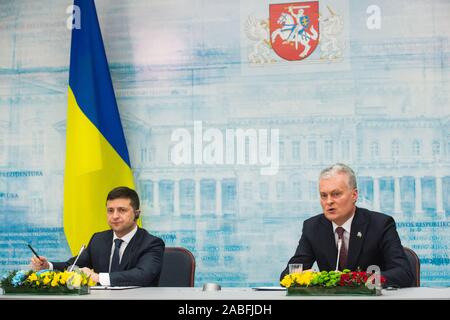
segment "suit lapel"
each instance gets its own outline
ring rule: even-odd
[[[358,267],[357,262],[358,262],[360,253],[362,248],[369,223],[369,218],[366,213],[361,210],[357,207],[354,218],[352,222],[348,253],[347,266],[349,269],[354,270]]]
[[[109,272],[109,267],[111,254],[112,244],[113,234],[112,230],[109,230],[109,232],[107,236],[106,235],[105,249],[101,251],[100,256],[101,256],[99,262],[102,271],[100,272]]]
[[[325,236],[321,241],[321,245],[324,251],[329,268],[329,270],[334,270],[335,266],[336,266],[337,252],[336,242],[334,236],[332,224],[329,220],[326,219],[324,215],[321,215],[321,222],[323,230],[324,231],[317,233]]]

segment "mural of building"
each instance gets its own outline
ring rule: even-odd
[[[232,127],[283,127],[280,145],[280,169],[276,176],[261,176],[258,168],[250,165],[232,166],[202,166],[185,168],[171,164],[170,151],[172,146],[164,142],[170,134],[166,128],[152,127],[152,134],[144,139],[147,143],[140,152],[142,168],[135,170],[140,189],[147,211],[152,212],[149,223],[158,229],[159,225],[150,222],[159,216],[161,221],[179,221],[179,233],[175,222],[171,227],[170,234],[179,234],[183,240],[183,224],[190,220],[201,221],[207,224],[213,221],[228,221],[236,226],[248,219],[263,221],[304,219],[320,212],[317,187],[317,175],[323,168],[338,161],[344,162],[352,166],[358,175],[359,205],[370,209],[387,213],[396,219],[404,245],[412,247],[425,259],[423,267],[426,273],[427,265],[440,261],[448,261],[448,246],[430,252],[411,225],[411,221],[422,223],[442,223],[442,228],[448,227],[447,217],[450,212],[450,202],[447,195],[450,187],[448,137],[448,119],[424,118],[407,120],[399,119],[388,119],[384,121],[368,117],[356,116],[352,119],[336,117],[309,117],[294,119],[265,119],[257,122],[250,120],[237,120],[226,125]],[[236,235],[226,234],[209,238],[207,243],[220,244],[210,252],[193,237],[187,243],[172,239],[173,243],[187,246],[195,252],[202,253],[207,257],[225,251],[225,242]],[[145,150],[168,156],[159,161],[151,159]],[[243,236],[247,246],[239,250],[252,251],[253,238]],[[215,267],[229,268],[225,260],[217,258]],[[311,133],[314,127],[326,128],[320,135]],[[416,136],[404,135],[407,130],[421,133]],[[200,265],[209,266],[206,262],[200,260]],[[163,226],[161,233],[167,231]],[[439,160],[440,166],[434,165]]]
[[[297,244],[303,220],[320,212],[316,179],[323,168],[336,162],[348,163],[358,175],[359,205],[391,215],[395,218],[403,244],[414,249],[422,259],[422,284],[447,286],[450,282],[450,198],[449,37],[449,2],[377,1],[382,13],[380,29],[369,29],[367,23],[369,1],[319,1],[319,9],[325,20],[319,23],[322,39],[315,52],[302,61],[284,61],[273,53],[267,43],[268,2],[242,0],[205,2],[198,0],[116,2],[104,0],[96,3],[111,72],[136,182],[142,201],[144,227],[164,238],[168,246],[184,246],[193,252],[197,260],[196,283],[218,282],[225,286],[274,285]],[[66,112],[70,33],[66,28],[66,4],[47,1],[37,4],[21,1],[0,4],[0,190],[0,271],[27,266],[30,254],[25,244],[30,242],[50,259],[62,259],[70,255],[62,228],[62,213]],[[279,167],[276,175],[262,175],[260,164],[249,164],[252,154],[244,154],[245,164],[174,164],[171,155],[175,142],[170,139],[174,131],[181,128],[192,133],[195,121],[202,121],[203,130],[215,129],[225,135],[227,130],[279,130]],[[249,26],[260,28],[259,39],[249,32]],[[251,150],[253,141],[248,137],[244,150]],[[421,12],[421,23],[417,23],[417,12]],[[335,51],[330,51],[331,42],[336,44]]]
[[[171,146],[157,141],[165,141],[164,137],[155,136],[146,140],[150,144],[141,149],[141,161],[147,168],[136,169],[143,196],[155,216],[164,212],[178,216],[183,213],[200,215],[204,212],[214,212],[218,217],[231,208],[228,203],[235,201],[236,205],[231,212],[240,215],[265,208],[270,212],[276,211],[308,212],[317,207],[317,173],[326,166],[339,161],[350,164],[357,171],[360,193],[360,203],[374,210],[388,212],[401,219],[415,217],[445,219],[450,209],[448,196],[450,177],[449,172],[450,146],[446,136],[449,126],[449,119],[388,120],[382,121],[375,119],[352,119],[353,124],[346,135],[342,128],[349,119],[315,117],[293,120],[266,120],[263,127],[281,126],[285,135],[280,142],[280,172],[274,177],[261,177],[259,170],[248,164],[230,167],[226,165],[209,168],[207,164],[196,169],[175,167],[170,160]],[[162,162],[152,161],[147,154],[148,150],[168,156]],[[327,132],[320,135],[308,133],[313,125],[327,128]],[[405,137],[405,130],[422,131],[421,135]],[[248,122],[236,122],[234,126],[248,125]],[[276,207],[281,201],[282,207]]]

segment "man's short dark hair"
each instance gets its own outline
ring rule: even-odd
[[[133,209],[135,210],[139,210],[140,204],[140,203],[138,195],[135,190],[132,189],[125,186],[121,186],[113,189],[108,193],[107,199],[106,201],[117,199],[130,199],[130,203]]]

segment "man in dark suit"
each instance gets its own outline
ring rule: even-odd
[[[81,254],[76,264],[80,267],[83,272],[90,276],[92,280],[105,286],[157,286],[159,281],[165,244],[163,240],[150,234],[144,229],[138,227],[136,222],[140,214],[138,194],[133,190],[126,187],[118,187],[109,192],[106,203],[107,211],[107,221],[111,230],[95,233],[90,240],[87,248]],[[74,263],[76,256],[65,262],[48,262],[46,258],[41,256],[40,259],[33,257],[31,263],[33,270],[51,269],[62,270],[66,269]]]
[[[289,260],[288,265],[292,263],[302,263],[305,270],[312,268],[314,262],[317,262],[319,269],[327,271],[349,269],[353,271],[359,268],[364,271],[371,265],[380,266],[381,274],[387,279],[386,286],[407,287],[411,286],[413,282],[413,274],[405,254],[396,228],[394,219],[390,216],[356,207],[358,194],[355,174],[351,168],[343,164],[335,164],[321,172],[319,179],[320,202],[324,213],[308,219],[304,221],[302,234],[294,256]],[[289,272],[287,267],[281,274],[280,280]],[[338,262],[338,246],[340,253]]]

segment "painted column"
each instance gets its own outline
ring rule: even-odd
[[[153,183],[153,214],[156,215],[160,215],[159,196],[159,182],[158,180],[154,180]]]
[[[423,213],[422,202],[422,198],[421,181],[421,177],[415,177],[415,213],[417,214],[421,214]]]
[[[179,184],[180,184],[179,180],[174,180],[174,200],[173,198],[174,204],[174,216],[180,216],[180,199]]]
[[[380,190],[379,181],[379,177],[373,177],[373,210],[376,211],[380,211]]]
[[[277,201],[277,182],[275,179],[271,179],[269,182],[269,201],[273,203],[273,202]]]
[[[195,214],[196,216],[200,216],[201,214],[201,207],[200,188],[200,180],[201,179],[197,178],[195,180]]]
[[[216,186],[215,190],[216,196],[216,215],[218,216],[222,216],[222,183],[221,179],[217,179],[219,180],[216,180]]]
[[[440,176],[436,177],[436,213],[439,218],[445,219],[445,212],[443,204],[443,195],[442,178],[443,177]]]
[[[396,176],[395,178],[394,176],[394,214],[396,214],[397,215],[402,213],[401,204],[401,198],[400,181],[400,177]]]

